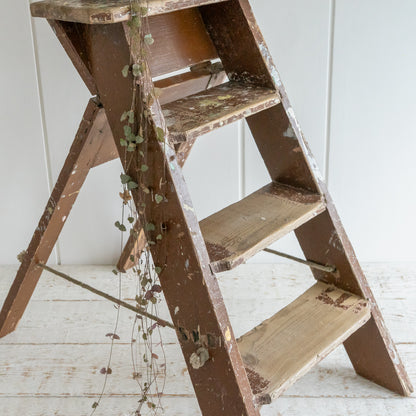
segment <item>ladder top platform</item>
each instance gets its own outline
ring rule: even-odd
[[[130,10],[132,5],[130,0],[46,0],[33,3],[30,5],[32,17],[41,17],[54,20],[59,20],[75,22],[87,24],[103,24],[123,22],[129,20],[131,16]],[[147,0],[148,16],[161,14],[177,10],[223,2],[224,0]]]

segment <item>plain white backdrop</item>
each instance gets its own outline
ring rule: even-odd
[[[415,210],[416,152],[415,114],[416,72],[416,1],[410,0],[251,0],[254,11],[273,56],[306,137],[323,173],[359,259],[363,261],[415,261],[413,234],[416,230]],[[8,11],[0,16],[0,48],[2,52],[0,71],[0,264],[17,263],[16,254],[27,247],[72,141],[90,95],[45,20],[30,18],[28,0],[2,0],[3,9]],[[202,218],[264,185],[269,179],[247,128],[240,122],[198,139],[184,170],[198,216]],[[113,264],[120,250],[119,233],[112,224],[120,217],[119,186],[120,164],[115,161],[92,170],[67,222],[56,250],[50,260],[70,264]],[[297,244],[291,235],[274,246],[293,254],[300,254]],[[253,261],[264,262],[281,262],[279,258],[261,252]],[[219,144],[223,152],[216,152]]]

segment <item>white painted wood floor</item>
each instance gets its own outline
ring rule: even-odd
[[[92,404],[102,387],[103,376],[99,372],[108,359],[110,341],[104,335],[112,330],[116,311],[110,303],[45,272],[23,319],[15,332],[0,340],[0,416],[88,415]],[[263,407],[262,416],[318,415],[323,416],[355,416],[416,415],[416,396],[402,398],[355,375],[344,349],[340,347],[293,386],[272,405]],[[220,284],[235,332],[239,336],[278,310],[299,295],[314,282],[308,268],[295,264],[264,265],[249,264],[219,276]],[[410,264],[365,264],[364,268],[391,332],[414,384],[416,383],[416,263]],[[133,314],[123,309],[118,333],[122,339],[115,344],[112,367],[114,372],[109,378],[105,397],[94,415],[126,416],[133,414],[137,400],[136,385],[131,376],[130,347],[129,341]],[[166,415],[191,416],[200,414],[182,355],[171,330],[165,329],[168,377],[163,400]],[[109,266],[60,266],[61,270],[105,291],[117,295],[117,282]],[[0,270],[0,302],[3,302],[16,270],[15,266],[2,266]],[[123,285],[123,297],[128,300],[134,292],[133,278],[125,277]]]

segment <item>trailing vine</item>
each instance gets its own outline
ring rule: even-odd
[[[130,259],[136,266],[132,269],[136,279],[136,293],[135,298],[137,307],[158,317],[162,289],[158,278],[163,266],[153,264],[150,252],[150,246],[157,244],[163,239],[163,224],[155,224],[146,218],[146,197],[153,192],[146,185],[143,176],[149,169],[147,158],[150,136],[155,135],[158,141],[165,142],[165,130],[154,126],[151,120],[151,107],[160,92],[152,87],[150,91],[146,82],[150,76],[147,64],[148,47],[153,44],[154,40],[150,32],[147,17],[148,9],[146,0],[131,0],[131,19],[127,22],[126,33],[130,46],[130,61],[120,69],[123,77],[133,77],[131,106],[120,115],[120,120],[123,124],[124,137],[120,138],[120,144],[124,151],[124,160],[127,166],[133,163],[137,166],[137,174],[133,177],[123,172],[120,176],[122,189],[119,195],[122,200],[122,212],[121,219],[116,221],[114,225],[121,233],[121,250],[123,247],[124,235],[128,232],[137,240],[140,230],[134,225],[139,223],[139,217],[147,242],[141,251],[131,255]],[[136,314],[131,333],[131,347],[132,377],[137,383],[140,395],[134,415],[140,416],[144,414],[157,415],[162,408],[161,399],[165,385],[166,373],[166,359],[161,331],[161,322],[151,320],[145,316]],[[102,391],[97,401],[93,402],[91,415],[97,410],[104,393],[108,376],[112,374],[111,361],[114,342],[119,339],[117,332],[119,316],[119,306],[117,306],[117,313],[114,331],[106,335],[112,339],[109,357],[106,367],[101,368],[101,373],[105,375]],[[114,268],[113,273],[118,276],[119,298],[121,298],[122,272]],[[159,205],[165,198],[157,193],[151,195],[154,202]],[[135,201],[133,202],[131,190],[135,190]],[[166,183],[165,178],[161,177],[161,183]]]

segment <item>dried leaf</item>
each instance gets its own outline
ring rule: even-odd
[[[123,202],[125,205],[128,204],[128,203],[132,198],[129,191],[126,188],[123,193],[119,193],[120,197],[122,198]]]
[[[116,340],[120,340],[120,337],[116,334],[112,333],[108,333],[104,336],[109,337]]]
[[[155,285],[152,286],[151,290],[154,292],[158,293],[162,292],[162,289],[160,285],[155,284]]]

